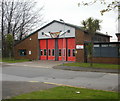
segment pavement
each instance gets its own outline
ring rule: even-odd
[[[80,71],[93,72],[97,72],[110,73],[118,73],[116,74],[120,73],[120,71],[117,69],[107,69],[99,68],[85,67],[81,67],[67,66],[55,66],[52,68],[56,69],[69,70],[76,71]]]
[[[13,65],[18,66],[26,66],[35,67],[44,68],[42,67],[47,68],[51,68],[58,65],[62,64],[62,61],[58,61],[46,60],[40,60],[34,61],[35,60],[26,62],[22,62],[18,63],[20,62],[16,63],[10,63],[0,62],[0,65],[1,63],[2,67],[6,67],[6,65],[11,66],[15,66]],[[67,63],[69,62],[64,62]]]

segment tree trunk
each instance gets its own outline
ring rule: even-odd
[[[92,46],[91,51],[91,67],[93,67],[93,46],[94,42],[93,37],[92,35],[91,42]]]
[[[1,47],[2,45],[2,59],[4,56],[4,23],[3,25],[4,21],[3,23],[4,19],[4,3],[2,1],[2,7],[1,5],[2,10],[1,8],[2,12],[0,13],[2,13],[1,26],[1,36],[2,34],[1,38],[3,39],[1,39],[2,43]]]

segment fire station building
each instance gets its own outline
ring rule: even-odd
[[[86,60],[85,47],[85,43],[90,42],[91,39],[89,34],[83,30],[80,26],[73,25],[68,23],[61,22],[59,21],[53,20],[53,21],[44,26],[36,31],[32,33],[26,37],[22,40],[15,44],[15,49],[14,54],[16,59],[22,59],[41,60],[50,60],[63,61],[61,60],[68,61],[85,62]],[[95,43],[101,42],[102,43],[108,43],[110,42],[110,38],[111,36],[97,32],[95,35],[94,40]]]

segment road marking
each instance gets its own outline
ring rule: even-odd
[[[27,81],[30,82],[40,82],[38,81]]]
[[[65,86],[78,88],[84,88],[86,87],[81,87],[83,86],[79,87],[70,85],[61,84],[49,82],[43,82],[43,83],[56,85],[59,86]]]
[[[50,84],[61,86],[65,84],[60,84],[49,82],[45,82],[43,83]]]
[[[95,90],[99,90],[101,89],[97,89],[89,88],[81,86],[80,87],[76,86],[68,85],[55,83],[49,82],[43,82],[43,83],[56,85],[59,86],[66,86],[70,87],[79,88],[91,89]],[[103,90],[102,91],[115,92],[115,91]]]

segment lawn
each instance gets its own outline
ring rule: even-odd
[[[93,63],[93,68],[98,68],[111,69],[118,69],[119,66],[120,68],[120,65],[110,64],[103,64]],[[64,66],[71,66],[84,67],[90,67],[90,63],[80,63],[74,62],[76,63],[65,63]]]
[[[17,96],[11,98],[11,100],[12,101],[12,99],[118,99],[118,93],[116,92],[112,92],[99,90],[95,90],[83,88],[79,88],[64,86],[61,86],[53,88],[46,90],[38,91],[25,94],[24,94]],[[76,92],[80,92],[81,93],[76,93]]]
[[[1,59],[0,58],[0,62],[4,62],[11,63],[23,62],[30,61],[27,59],[18,59],[20,60],[15,59],[5,58]]]

